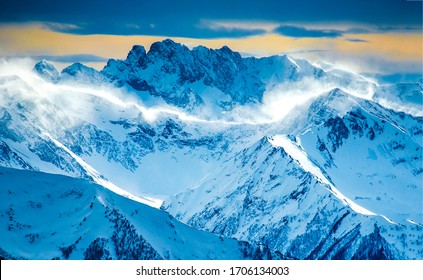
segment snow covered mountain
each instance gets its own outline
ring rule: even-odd
[[[110,60],[101,72],[76,62],[59,73],[49,62],[41,61],[34,67],[24,61],[0,62],[0,165],[7,168],[3,177],[8,183],[3,191],[11,190],[13,174],[28,174],[58,189],[77,184],[86,201],[100,192],[111,199],[106,203],[132,224],[143,245],[149,243],[160,258],[241,258],[239,248],[247,244],[252,251],[261,248],[257,256],[247,253],[244,258],[355,259],[383,258],[394,259],[423,259],[422,162],[423,130],[422,105],[417,102],[422,95],[421,86],[379,85],[362,76],[323,62],[314,63],[285,56],[275,56],[264,58],[245,58],[225,47],[215,50],[199,46],[191,50],[170,40],[153,44],[148,52],[141,46],[134,46],[125,60]],[[198,230],[204,230],[223,237],[223,243],[216,242],[207,253],[182,252],[183,247],[162,241],[169,236],[166,229],[160,242],[150,239],[153,229],[131,217],[128,208],[139,206],[150,214],[144,219],[169,221],[170,216],[149,206],[166,210],[178,220],[195,228],[192,232],[198,242],[202,238],[217,238]],[[69,237],[63,232],[59,233],[51,255],[36,255],[31,242],[23,255],[0,242],[0,247],[12,257],[37,258],[65,257],[57,248],[75,245],[70,258],[84,258],[84,253],[93,241],[113,258],[125,258],[113,243],[113,232],[106,230],[105,236],[87,226],[80,232],[73,228]],[[28,195],[9,196],[0,205],[5,210],[15,200],[21,207],[30,200],[36,201],[39,193],[28,191],[33,181],[29,179],[15,187]],[[87,220],[105,229],[115,224],[97,214]],[[90,213],[89,207],[81,206],[84,211],[66,217],[75,225]],[[38,234],[34,230],[9,232],[8,238],[26,240],[26,234]],[[219,257],[218,253],[226,241],[232,249]],[[186,239],[185,230],[178,231],[178,240]],[[33,227],[45,232],[40,220]],[[40,238],[40,246],[46,246],[48,238]],[[53,192],[49,186],[39,192]],[[52,202],[55,207],[62,207],[59,202]],[[406,109],[412,100],[414,108]],[[18,242],[22,249],[28,243]],[[75,241],[86,236],[83,243]]]
[[[0,190],[0,218],[2,226],[0,230],[3,242],[0,247],[0,256],[9,259],[146,259],[247,259],[282,258],[281,254],[273,253],[263,246],[253,246],[248,243],[224,238],[189,227],[177,221],[167,213],[116,194],[98,185],[85,180],[37,172],[4,168],[0,168],[1,185]]]
[[[259,58],[251,57],[244,58],[238,53],[231,50],[225,46],[220,49],[210,49],[200,46],[190,49],[183,45],[168,39],[161,42],[153,43],[147,53],[143,46],[135,45],[130,51],[125,60],[118,60],[110,59],[104,69],[99,72],[80,63],[76,63],[66,68],[59,75],[54,66],[45,61],[38,63],[35,69],[42,76],[55,81],[60,80],[75,79],[82,82],[111,83],[118,87],[123,87],[130,91],[135,91],[138,97],[145,101],[151,100],[151,97],[159,97],[169,104],[197,113],[205,109],[214,111],[231,110],[235,106],[261,102],[265,92],[282,83],[301,81],[305,78],[312,78],[327,84],[363,91],[367,91],[369,87],[373,87],[374,83],[359,75],[341,70],[327,64],[321,64],[314,65],[305,60],[293,58],[285,55]]]
[[[185,123],[179,119],[176,111],[148,109],[131,102],[124,102],[111,95],[106,95],[107,89],[79,88],[66,85],[56,85],[53,89],[44,87],[50,85],[42,80],[33,83],[40,83],[39,89],[47,91],[37,92],[25,81],[17,77],[5,77],[4,82],[0,89],[7,105],[0,107],[2,130],[0,131],[3,155],[2,160],[4,166],[8,167],[30,169],[82,178],[110,181],[137,195],[152,192],[167,195],[183,190],[187,185],[193,185],[204,176],[206,171],[212,169],[223,154],[230,139],[224,138],[222,132],[227,128],[212,123],[203,128],[203,122],[193,121]],[[166,166],[167,176],[161,176]],[[190,172],[184,172],[190,167]]]
[[[43,60],[34,65],[34,71],[35,71],[42,77],[53,82],[55,82],[59,81],[60,77],[60,74],[56,68],[50,63],[45,60]]]
[[[263,243],[289,256],[301,259],[369,259],[422,258],[421,242],[422,238],[422,145],[412,138],[421,139],[421,120],[403,116],[416,131],[410,133],[404,128],[378,117],[369,111],[380,109],[376,104],[348,95],[338,89],[309,103],[307,118],[318,125],[302,127],[303,132],[296,135],[271,134],[238,153],[211,174],[197,187],[172,198],[164,208],[178,219],[195,227],[226,236]],[[325,108],[329,103],[321,103],[322,97],[330,103],[341,104],[343,108]],[[368,108],[361,107],[359,103],[366,103]],[[394,112],[386,110],[381,114]]]

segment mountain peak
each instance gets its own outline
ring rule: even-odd
[[[190,52],[188,48],[184,45],[179,43],[177,43],[170,39],[165,39],[165,40],[153,43],[150,48],[148,55],[159,56],[167,57],[168,58],[174,54],[176,52],[181,53],[186,52]]]
[[[182,44],[177,43],[174,41],[168,38],[162,41],[161,42],[166,45],[180,45]]]
[[[217,50],[216,51],[221,54],[230,56],[233,59],[241,59],[241,55],[239,53],[232,50],[227,46],[226,45],[221,48]]]
[[[219,49],[218,50],[222,52],[228,53],[232,53],[233,52],[229,47],[225,45],[226,46],[224,46]]]
[[[144,47],[145,46],[139,45],[134,45],[131,50],[130,50],[128,54],[127,59],[129,59],[133,56],[141,56],[146,55],[146,51]]]
[[[335,88],[331,90],[330,90],[327,96],[328,99],[331,100],[340,98],[343,99],[347,98],[350,95],[341,89],[339,88]]]
[[[70,79],[73,80],[73,79],[78,80],[81,82],[100,82],[105,80],[103,78],[98,71],[79,62],[77,62],[62,70],[61,75],[61,79],[64,80]]]
[[[62,73],[67,73],[72,75],[77,72],[81,72],[84,70],[82,69],[90,68],[84,65],[79,62],[77,62],[69,66],[62,70]]]
[[[144,47],[140,45],[134,45],[127,55],[126,62],[127,63],[130,65],[137,65],[141,67],[144,67],[147,62],[147,56],[146,51]]]
[[[54,67],[55,66],[44,59],[35,64],[34,69],[35,73],[36,72],[42,77],[48,80],[50,80],[54,82],[56,82],[59,80],[60,76],[59,71]]]

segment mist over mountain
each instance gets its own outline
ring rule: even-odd
[[[0,255],[5,258],[52,259],[323,259],[423,259],[423,169],[422,162],[423,130],[422,83],[380,84],[374,80],[326,62],[313,63],[288,56],[252,57],[244,58],[226,47],[214,50],[199,46],[192,49],[169,40],[153,43],[148,52],[141,46],[135,45],[124,60],[110,59],[101,72],[76,62],[60,72],[46,60],[35,63],[25,59],[2,61],[0,65],[0,208],[2,221]],[[48,225],[57,220],[53,228]]]

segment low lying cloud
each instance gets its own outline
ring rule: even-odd
[[[199,117],[190,114],[178,108],[169,105],[159,98],[155,105],[147,106],[134,94],[108,84],[90,84],[69,80],[57,83],[53,83],[44,79],[32,70],[36,62],[29,58],[17,58],[15,59],[0,59],[0,106],[8,107],[10,103],[15,101],[20,102],[24,100],[31,102],[31,113],[44,123],[49,125],[60,122],[63,127],[70,126],[80,121],[99,123],[99,118],[106,116],[111,119],[128,118],[137,118],[142,117],[145,121],[153,123],[163,118],[171,116],[187,122],[216,122],[227,123],[223,120],[207,121]],[[45,114],[46,110],[52,103],[58,109],[57,118],[53,120]]]
[[[348,68],[353,72],[358,73],[364,73],[381,74],[385,75],[389,74],[406,73],[423,73],[423,67],[421,61],[417,59],[416,60],[404,59],[398,59],[394,57],[390,57],[384,54],[372,53],[354,53],[336,49],[334,50],[330,50],[318,52],[309,52],[305,51],[293,52],[290,53],[293,57],[306,59],[310,61],[318,61],[320,60],[330,62],[338,65],[342,65]]]
[[[12,59],[21,58],[23,59],[28,58],[32,59],[36,61],[47,60],[53,62],[66,63],[71,64],[77,62],[86,63],[107,62],[107,60],[109,59],[98,56],[90,54],[73,54],[69,55],[38,55],[21,57],[17,56],[9,57],[3,57],[7,59]]]
[[[234,122],[243,123],[264,124],[277,123],[282,124],[286,121],[290,121],[287,117],[291,115],[293,111],[311,102],[321,96],[327,94],[334,89],[338,88],[353,96],[365,99],[372,99],[374,92],[374,84],[369,81],[367,83],[364,78],[361,82],[357,83],[342,84],[335,79],[327,79],[319,80],[309,77],[293,82],[294,81],[285,82],[269,88],[265,91],[261,104],[247,105],[238,107],[228,114]],[[340,113],[344,113],[349,109],[338,103],[337,107]],[[343,71],[348,75],[357,75],[354,73],[349,73],[344,69],[337,69]]]
[[[131,118],[137,118],[141,117],[152,124],[163,118],[170,117],[178,118],[183,121],[201,123],[220,126],[236,124],[256,124],[281,123],[296,108],[336,88],[340,88],[347,93],[363,98],[372,99],[375,85],[370,82],[351,83],[342,85],[335,80],[317,80],[313,78],[305,78],[299,81],[282,83],[268,88],[263,95],[262,103],[239,106],[228,112],[222,113],[206,107],[203,115],[194,115],[169,105],[160,100],[153,105],[146,106],[135,94],[106,84],[96,84],[90,85],[78,83],[74,81],[62,82],[54,84],[45,80],[32,71],[35,61],[30,59],[0,60],[0,102],[0,106],[7,106],[11,100],[8,96],[15,96],[22,100],[32,101],[35,105],[30,112],[41,119],[46,118],[42,123],[52,124],[51,116],[45,116],[46,103],[42,100],[47,100],[59,108],[62,113],[57,113],[57,121],[62,117],[61,126],[74,125],[65,118],[70,116],[73,121],[83,120],[88,122],[99,123],[99,118],[106,115],[108,119]],[[387,107],[409,112],[399,105],[384,101]],[[414,108],[410,113],[417,114]],[[347,71],[345,69],[339,69],[339,71]],[[357,75],[353,72],[348,75]],[[18,77],[17,81],[14,77]]]
[[[422,105],[414,104],[406,103],[408,104],[402,104],[398,102],[392,101],[385,98],[378,98],[378,103],[387,108],[391,109],[395,111],[404,112],[410,114],[414,116],[418,116],[423,117],[423,110]]]

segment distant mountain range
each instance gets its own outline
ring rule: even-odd
[[[0,257],[7,258],[48,259],[411,259],[423,259],[423,169],[422,162],[423,132],[422,83],[383,84],[324,62],[314,63],[286,56],[244,58],[226,47],[215,50],[200,46],[192,49],[169,40],[153,43],[148,53],[142,46],[133,46],[125,60],[110,60],[101,72],[76,62],[60,72],[45,59],[32,66],[0,67],[0,218],[5,226],[1,228]]]

